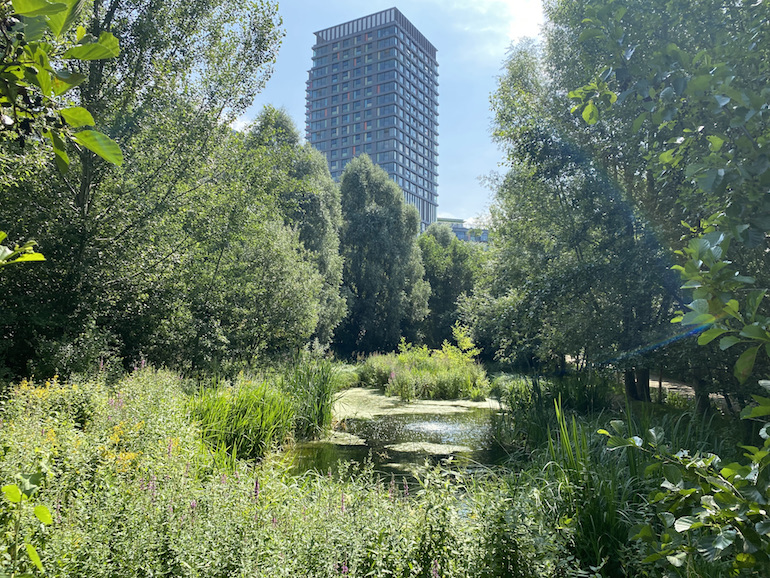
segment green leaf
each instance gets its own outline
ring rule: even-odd
[[[85,4],[85,0],[63,0],[67,8],[48,17],[49,27],[56,38],[60,37],[63,32],[67,31],[78,18]]]
[[[54,71],[53,82],[53,90],[55,95],[58,96],[65,93],[72,88],[81,84],[86,78],[84,74],[74,73],[65,69],[61,70]]]
[[[720,138],[721,137],[714,135],[706,137],[709,142],[709,149],[713,152],[718,152],[722,147],[724,143],[724,139]]]
[[[723,550],[730,546],[735,540],[736,534],[736,530],[725,529],[716,536],[713,542],[713,545],[715,549]]]
[[[40,558],[35,548],[32,544],[25,544],[27,553],[30,559],[40,572],[43,572],[43,566]]]
[[[592,125],[597,123],[599,119],[599,111],[593,102],[594,101],[589,101],[582,113],[582,117],[587,124]]]
[[[60,112],[65,121],[71,126],[76,128],[84,126],[94,126],[95,122],[91,114],[87,109],[78,106],[78,107],[61,108]]]
[[[638,445],[633,438],[624,438],[620,436],[610,436],[607,444],[610,449],[615,449],[625,447],[637,447]]]
[[[51,514],[48,508],[44,505],[37,505],[34,509],[34,514],[38,519],[42,523],[46,525],[52,525],[53,521]]]
[[[713,315],[705,313],[700,313],[696,311],[692,311],[685,314],[682,318],[681,323],[684,325],[705,325],[713,323],[716,319]]]
[[[98,41],[74,46],[66,51],[63,56],[63,58],[85,60],[96,60],[116,57],[120,54],[120,50],[118,41],[110,32],[102,32]]]
[[[70,163],[69,157],[65,149],[64,143],[59,135],[56,131],[51,131],[49,138],[51,139],[54,149],[56,165],[61,174],[66,174],[68,170]]]
[[[680,469],[676,465],[670,464],[665,464],[663,467],[663,471],[665,479],[675,486],[681,483],[683,479]]]
[[[721,339],[719,345],[720,349],[724,351],[728,349],[734,345],[741,342],[739,338],[735,336],[726,336]]]
[[[118,166],[122,166],[123,160],[122,152],[116,142],[107,136],[100,132],[92,130],[84,130],[73,135],[72,140],[85,147],[109,162]]]
[[[764,342],[770,341],[770,337],[765,329],[762,328],[757,325],[745,325],[739,335],[753,340],[766,341]]]
[[[20,488],[15,484],[10,484],[2,487],[2,490],[8,500],[12,503],[20,503],[22,498],[22,494]]]
[[[66,10],[66,5],[62,3],[53,3],[46,0],[12,0],[12,4],[14,11],[17,15],[24,16],[52,15]]]
[[[579,36],[578,41],[582,43],[590,39],[604,36],[604,33],[599,29],[594,28],[590,28],[583,31]]]
[[[39,253],[33,252],[35,253],[25,253],[18,257],[13,260],[14,263],[26,262],[39,261],[46,261],[43,255]]]
[[[750,376],[754,366],[759,346],[755,346],[744,351],[735,364],[734,370],[734,374],[740,383],[744,383],[748,378]]]
[[[696,517],[690,516],[684,516],[676,520],[674,524],[674,529],[678,532],[684,532],[688,530],[698,521]]]
[[[686,560],[686,556],[687,556],[685,552],[681,552],[674,555],[670,555],[666,556],[666,558],[670,564],[676,567],[681,567],[685,564]]]
[[[720,327],[713,327],[700,334],[698,338],[698,345],[705,345],[727,332],[727,330]]]

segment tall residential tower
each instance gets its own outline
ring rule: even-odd
[[[338,180],[347,162],[365,152],[403,189],[406,202],[418,208],[423,228],[436,221],[437,202],[438,102],[438,68],[435,48],[397,8],[392,8],[316,32],[316,42],[313,48],[313,63],[307,84],[306,113],[306,138],[316,148],[325,154],[333,177]]]

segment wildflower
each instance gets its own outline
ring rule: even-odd
[[[404,492],[404,496],[407,497],[408,497],[409,493],[409,490],[407,482],[405,476],[403,479]]]
[[[255,477],[254,496],[255,503],[258,500],[260,491],[260,486],[258,477]]]
[[[277,526],[277,520],[275,516],[273,516],[272,519],[272,524],[274,528]]]
[[[345,499],[344,492],[345,491],[341,492],[341,512],[344,513],[345,511]]]
[[[434,560],[431,569],[431,578],[439,578],[438,570],[439,564],[438,566],[438,561]]]
[[[191,510],[195,510],[197,506],[197,500],[193,499],[190,503],[190,506]]]

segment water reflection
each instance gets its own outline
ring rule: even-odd
[[[492,438],[491,425],[492,409],[470,409],[460,413],[438,414],[403,414],[393,413],[366,419],[349,418],[337,425],[338,433],[329,441],[320,441],[298,444],[291,452],[294,471],[299,474],[311,470],[325,473],[329,471],[336,472],[339,460],[362,463],[370,458],[376,471],[388,475],[408,475],[411,471],[424,465],[426,461],[433,463],[452,457],[453,463],[460,467],[476,467],[501,463],[506,456]]]

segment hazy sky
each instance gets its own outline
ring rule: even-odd
[[[537,35],[542,21],[541,0],[375,0],[368,2],[357,0],[283,0],[278,4],[286,35],[278,55],[274,75],[242,120],[252,120],[266,103],[285,108],[303,133],[305,124],[305,88],[316,31],[395,6],[409,19],[438,50],[439,76],[439,202],[438,213],[440,217],[470,218],[483,214],[490,204],[490,191],[479,182],[479,177],[497,169],[501,155],[490,136],[489,96],[495,89],[502,62],[511,43],[523,37]]]

